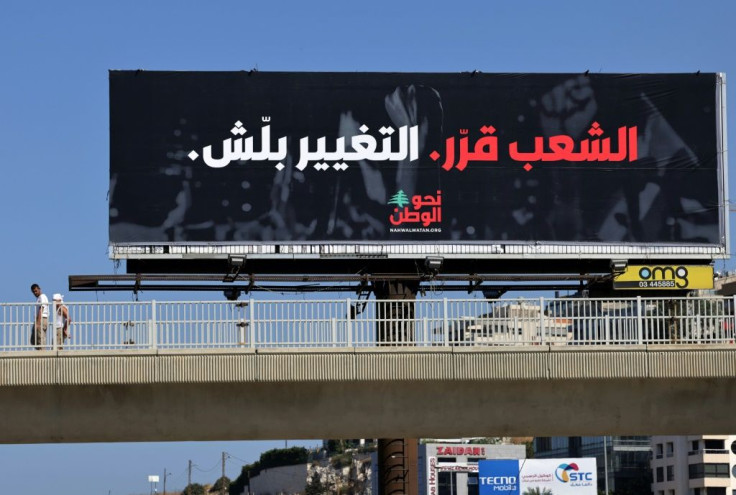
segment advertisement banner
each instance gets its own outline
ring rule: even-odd
[[[597,475],[595,458],[569,458],[565,459],[532,459],[510,460],[479,460],[479,495],[491,495],[508,494],[523,495],[547,493],[554,495],[597,495]]]
[[[633,289],[638,290],[642,289],[661,290],[693,290],[697,289],[708,290],[714,288],[714,271],[712,266],[692,265],[632,265],[626,267],[624,272],[615,276],[613,284],[614,289]]]
[[[725,246],[723,165],[719,74],[560,74],[184,72],[110,71],[110,175],[109,236],[111,245],[387,245],[490,244],[502,255],[508,245],[698,246]]]

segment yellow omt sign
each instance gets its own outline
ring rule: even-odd
[[[634,289],[679,290],[714,289],[714,274],[712,266],[694,265],[628,265],[624,272],[614,277],[613,289]]]

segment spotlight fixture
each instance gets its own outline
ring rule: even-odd
[[[444,262],[444,258],[430,256],[425,258],[424,265],[427,272],[431,274],[437,274],[442,268]]]
[[[610,266],[613,274],[616,275],[623,273],[626,269],[628,264],[628,260],[611,260]]]

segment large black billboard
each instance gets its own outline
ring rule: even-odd
[[[537,74],[176,72],[110,71],[110,244],[117,246],[260,245],[495,245],[501,254],[505,245],[568,245],[561,253],[580,254],[568,246],[618,246],[712,247],[718,253],[726,244],[721,98],[722,76],[718,74]]]

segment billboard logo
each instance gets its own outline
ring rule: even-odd
[[[394,206],[392,213],[389,216],[389,222],[395,227],[391,228],[391,232],[441,232],[442,210],[442,202],[441,191],[437,190],[435,195],[414,195],[410,198],[403,190],[399,190],[390,198],[387,204]]]
[[[520,495],[519,472],[519,460],[503,460],[481,460],[478,464],[478,470],[479,474],[478,478],[479,490],[480,495]]]
[[[658,266],[636,265],[628,265],[624,272],[614,277],[614,289],[653,289],[657,290],[666,289],[672,290],[695,289],[713,289],[713,267],[709,265],[662,265]]]
[[[479,477],[479,481],[482,486],[489,486],[493,492],[502,492],[517,491],[517,476],[491,476],[489,477]]]
[[[564,483],[575,482],[593,482],[593,473],[589,472],[579,472],[579,466],[575,463],[571,463],[569,464],[560,464],[555,471],[555,477],[560,481]]]
[[[655,282],[658,281],[675,283],[673,284],[679,288],[685,288],[689,286],[688,275],[688,269],[683,266],[676,267],[668,266],[662,266],[648,267],[644,266],[639,271],[639,276],[642,280]]]

